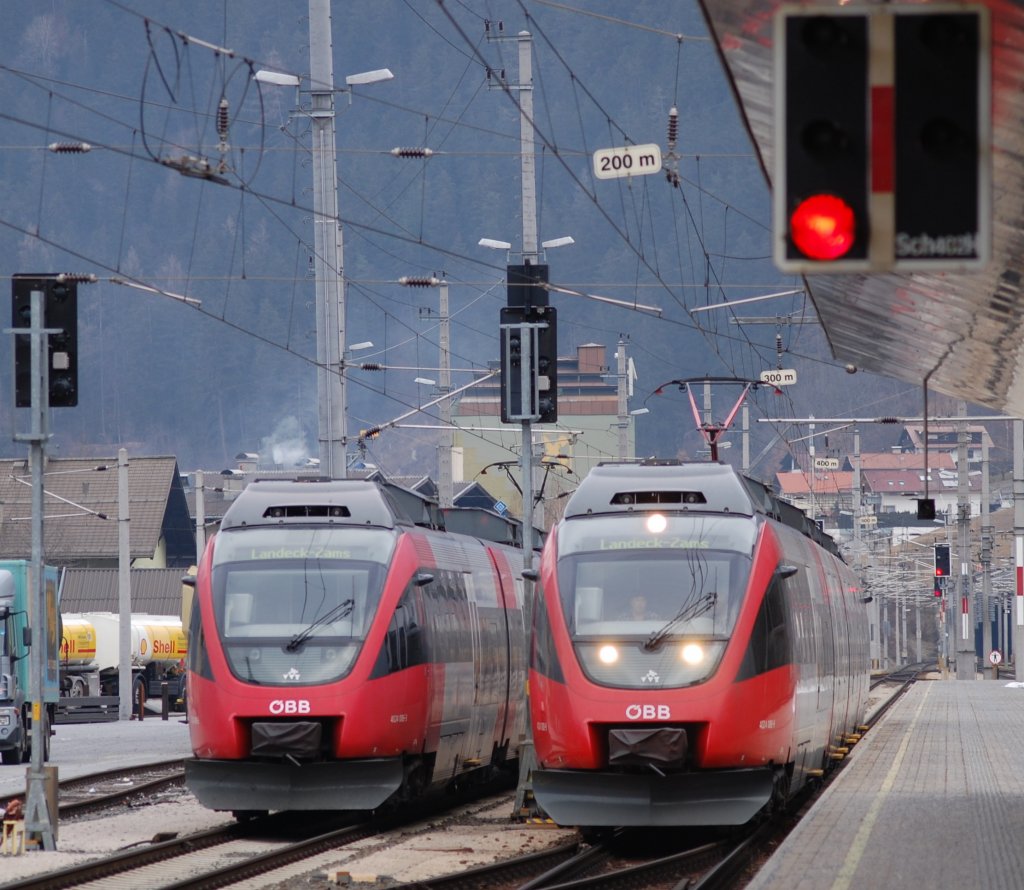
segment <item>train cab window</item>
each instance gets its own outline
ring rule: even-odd
[[[649,688],[653,685],[677,687],[702,682],[714,673],[731,634],[749,578],[756,527],[750,517],[667,516],[658,533],[651,533],[645,513],[634,516],[588,517],[578,522],[567,522],[559,529],[558,593],[575,654],[583,671],[597,684],[622,688]]]
[[[395,537],[391,532],[373,529],[293,529],[246,529],[220,533],[214,553],[213,602],[217,625],[232,670],[239,679],[261,685],[328,682],[343,676],[351,669],[377,607]]]
[[[611,633],[647,635],[673,620],[676,635],[723,636],[730,634],[749,574],[753,524],[737,519],[744,526],[722,527],[721,521],[673,516],[669,533],[657,538],[642,532],[642,518],[587,519],[576,526],[567,523],[561,531],[558,576],[563,609],[572,633],[586,637]]]

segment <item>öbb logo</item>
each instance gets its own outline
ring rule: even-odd
[[[648,704],[643,705],[637,704],[632,704],[627,707],[625,712],[626,718],[630,720],[653,719],[666,720],[671,718],[670,706],[662,704],[658,705]]]
[[[311,708],[309,700],[283,700],[278,699],[270,701],[269,710],[272,715],[281,715],[306,714],[310,713]]]

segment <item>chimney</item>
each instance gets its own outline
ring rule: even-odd
[[[600,374],[606,370],[606,349],[604,345],[591,343],[577,346],[577,354],[579,373],[584,374]]]

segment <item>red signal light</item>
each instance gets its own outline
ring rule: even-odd
[[[793,212],[790,219],[790,230],[794,245],[809,259],[828,261],[843,257],[854,244],[856,221],[853,209],[841,198],[828,194],[815,194],[802,201]]]

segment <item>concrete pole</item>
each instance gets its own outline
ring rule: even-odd
[[[812,417],[812,422],[808,424],[809,435],[808,440],[809,462],[809,499],[812,522],[817,520],[816,488],[815,479],[816,474],[815,467],[815,458],[816,454],[814,441],[816,424],[813,421],[813,414]]]
[[[749,412],[749,407],[745,399],[742,409],[742,472],[748,475],[750,467],[750,435]]]
[[[452,424],[452,404],[450,398],[443,398],[440,404],[440,417],[443,428],[442,440],[438,447],[439,489],[439,504],[443,509],[453,506],[454,492],[452,461],[454,442],[454,430]],[[451,393],[449,295],[447,280],[441,280],[439,284],[440,340],[440,359],[439,390],[442,397]]]
[[[915,617],[915,641],[916,663],[921,663],[923,659],[921,624],[921,606],[919,598],[915,603],[914,613]]]
[[[905,587],[902,597],[902,603],[900,607],[900,620],[902,631],[901,664],[907,664],[909,659],[908,622],[907,616],[909,609],[909,603],[907,591]]]
[[[865,569],[862,532],[862,514],[861,461],[859,428],[854,428],[854,449],[852,465],[851,504],[855,570],[862,581]],[[877,597],[873,597],[868,609],[869,623],[869,655],[872,668],[877,668],[879,664],[879,636],[878,632],[879,614],[879,603]]]
[[[201,559],[206,546],[205,523],[205,500],[204,477],[203,470],[196,471],[194,482],[195,486],[196,560],[197,566]]]
[[[49,406],[47,330],[44,326],[44,291],[32,289],[30,293],[30,347],[32,430],[28,436],[15,438],[29,441],[32,482],[31,559],[30,581],[32,589],[27,591],[30,640],[29,659],[29,696],[31,703],[31,759],[27,774],[24,829],[28,839],[38,840],[44,850],[55,851],[55,827],[58,813],[49,811],[46,792],[46,771],[44,753],[49,726],[44,699],[44,678],[46,669],[48,628],[46,618],[46,582],[44,568],[44,470],[46,442],[49,438],[48,423]]]
[[[523,250],[524,262],[539,257],[538,246],[536,199],[535,145],[532,77],[532,38],[529,32],[523,31],[518,33],[518,94],[520,111],[521,177],[521,198],[523,218]]]
[[[879,643],[880,649],[880,669],[884,671],[889,669],[890,665],[889,656],[890,629],[889,612],[889,602],[887,594],[885,603],[880,603]]]
[[[896,663],[896,667],[899,668],[903,666],[903,660],[902,656],[903,652],[900,636],[902,621],[900,620],[903,616],[903,607],[900,601],[898,586],[896,592],[893,598],[896,603],[896,613],[894,617],[893,628],[893,658]],[[899,578],[901,584],[903,577],[903,569],[900,565]]]
[[[118,594],[119,616],[118,662],[119,719],[125,721],[131,719],[133,708],[131,656],[130,556],[130,520],[128,466],[127,451],[123,448],[118,450]]]
[[[628,456],[628,425],[629,421],[628,408],[628,392],[627,369],[626,342],[624,338],[620,336],[617,346],[617,425],[618,429],[617,444],[617,455],[619,460],[626,460]]]
[[[316,295],[318,437],[321,475],[327,478],[347,478],[347,443],[344,366],[345,336],[345,300],[343,247],[338,205],[332,38],[330,0],[309,0],[310,84],[314,210],[314,260]]]
[[[1014,598],[1013,655],[1015,667],[1015,680],[1024,682],[1024,658],[1019,657],[1024,641],[1024,421],[1018,419],[1013,421],[1013,486],[1015,561],[1015,594]]]
[[[957,655],[956,676],[958,680],[975,680],[977,671],[971,602],[970,508],[968,465],[968,435],[966,419],[966,404],[962,399],[958,404],[958,499],[957,529],[958,533],[958,552],[960,571],[958,576],[956,609],[957,621],[954,629]]]
[[[986,434],[982,432],[982,482],[980,516],[981,548],[980,556],[982,567],[982,594],[980,608],[980,616],[982,624],[982,676],[986,676],[985,668],[988,664],[988,657],[993,648],[992,629],[991,566],[993,535],[989,507],[990,496],[989,463],[989,452]]]

